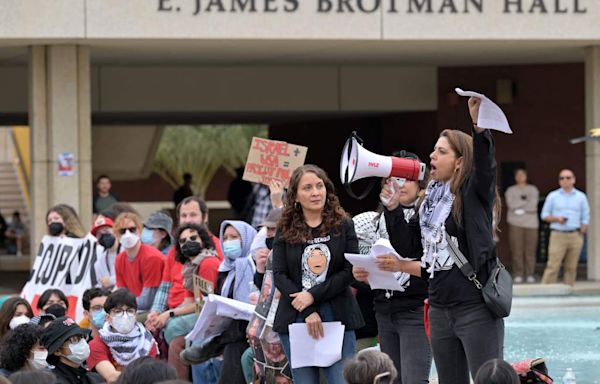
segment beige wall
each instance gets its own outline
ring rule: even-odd
[[[318,12],[319,4],[327,4],[326,0],[297,0],[299,6],[295,12],[289,13],[284,10],[289,0],[271,0],[270,4],[275,12],[264,12],[265,0],[255,0],[257,12],[230,12],[231,0],[222,0],[228,12],[219,12],[214,7],[212,12],[193,16],[196,0],[164,0],[164,7],[172,11],[159,11],[159,0],[3,0],[0,4],[0,37],[7,39],[28,39],[38,41],[64,39],[188,39],[192,38],[209,39],[358,39],[408,40],[453,39],[477,41],[483,39],[555,39],[559,40],[580,39],[600,39],[600,3],[596,0],[521,0],[524,12],[517,15],[515,5],[509,14],[503,13],[505,0],[382,0],[380,9],[372,13],[359,12],[356,0],[348,0],[355,10],[351,14],[347,8],[340,14],[335,7],[329,12]],[[413,5],[417,3],[431,3],[431,13],[418,12]],[[377,0],[360,0],[370,9]],[[533,3],[545,5],[546,13],[539,7],[530,12]],[[587,9],[587,13],[575,13],[575,3],[582,9]],[[481,13],[472,4],[478,2],[484,5]],[[555,14],[556,4],[567,13]],[[456,14],[449,5],[443,9],[442,4],[456,4]],[[407,13],[412,2],[414,13]],[[470,4],[465,14],[464,3]],[[329,0],[336,5],[340,0]],[[397,8],[390,8],[393,2]]]
[[[437,71],[435,67],[371,66],[235,66],[161,67],[121,67],[103,66],[91,70],[92,110],[98,112],[209,112],[235,111],[239,112],[282,111],[318,112],[389,111],[421,111],[437,109]],[[0,80],[7,79],[11,87],[0,88],[0,111],[25,113],[27,109],[26,98],[26,70],[10,67],[0,69]]]

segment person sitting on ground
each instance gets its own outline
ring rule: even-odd
[[[102,329],[105,322],[106,314],[104,310],[104,305],[111,291],[99,288],[91,288],[84,291],[82,299],[83,313],[84,319],[80,322],[80,326],[91,330],[91,338],[97,338],[99,329]]]
[[[101,383],[104,381],[97,373],[89,372],[83,365],[90,353],[90,349],[85,339],[91,331],[80,328],[73,319],[66,317],[60,317],[50,323],[42,335],[42,343],[48,352],[47,362],[53,366],[52,372],[57,378],[59,383],[78,384],[90,384]]]
[[[145,356],[157,357],[157,345],[151,334],[136,318],[137,306],[136,297],[126,289],[122,288],[116,290],[108,296],[104,304],[104,310],[107,314],[105,323],[99,331],[99,336],[90,342],[90,353],[87,362],[89,368],[97,372],[108,382],[114,382],[119,376],[124,368],[138,358]]]
[[[65,204],[57,204],[48,211],[46,216],[47,228],[47,235],[52,236],[79,238],[82,238],[86,236],[86,232],[74,208]]]
[[[97,258],[94,268],[95,274],[97,280],[95,286],[101,288],[112,290],[116,284],[115,261],[120,250],[120,246],[116,239],[112,229],[115,223],[111,218],[99,215],[94,222],[91,233],[97,240],[96,254]]]
[[[57,384],[57,378],[49,371],[35,370],[37,371],[19,371],[12,374],[8,377],[10,384],[29,384],[34,383],[53,384]],[[0,380],[0,384],[4,384],[1,382]]]
[[[140,357],[127,366],[119,377],[115,384],[153,384],[160,381],[176,379],[176,373],[175,369],[165,362],[160,360],[156,360],[146,356],[147,357]]]
[[[36,305],[37,310],[39,315],[50,314],[54,315],[56,318],[64,316],[68,310],[69,306],[69,303],[65,294],[59,289],[50,288],[44,291],[39,298]]]
[[[343,373],[345,379],[348,384],[381,383],[393,383],[397,376],[397,372],[393,362],[389,356],[383,352],[372,349],[366,349],[361,351],[345,365]]]
[[[141,219],[138,215],[126,212],[118,216],[115,222],[113,230],[117,238],[124,250],[118,254],[115,262],[116,278],[116,284],[117,288],[126,288],[136,296],[137,303],[136,308],[141,311],[148,311],[151,307],[158,288],[161,282],[162,272],[164,264],[164,256],[155,248],[141,243],[140,236],[142,229],[142,224]]]
[[[493,359],[484,363],[479,369],[474,380],[474,384],[519,384],[520,380],[517,374],[511,365],[502,359]]]
[[[163,212],[158,211],[152,213],[144,223],[141,235],[141,239],[142,243],[152,246],[160,251],[165,256],[167,255],[173,243],[172,233],[173,227],[173,221],[170,216]]]
[[[28,323],[33,316],[33,312],[31,306],[25,299],[18,297],[11,297],[5,301],[0,309],[0,339],[11,330],[22,324]]]
[[[21,324],[3,338],[0,344],[0,375],[7,377],[12,374],[19,371],[31,370],[46,369],[48,365],[46,361],[48,353],[45,347],[40,344],[43,330],[40,326],[29,324]]]

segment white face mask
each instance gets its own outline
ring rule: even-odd
[[[40,370],[44,369],[48,367],[48,364],[46,360],[48,355],[48,351],[34,351],[33,353],[35,358],[27,360],[29,361],[29,365],[35,370]]]
[[[127,229],[126,233],[121,236],[120,241],[121,245],[126,249],[130,249],[135,247],[139,240],[139,238],[137,235],[132,233],[128,230]]]
[[[89,357],[90,353],[90,349],[85,339],[82,338],[78,343],[74,344],[70,344],[69,347],[71,354],[64,356],[69,360],[80,365]]]
[[[132,316],[125,313],[120,316],[116,316],[112,317],[111,324],[114,329],[118,332],[122,334],[127,334],[131,332],[134,328],[136,324],[136,319],[135,315]]]
[[[25,315],[19,315],[21,316],[16,316],[12,318],[9,324],[9,328],[11,329],[15,329],[18,326],[24,324],[29,323],[30,319],[30,318]]]

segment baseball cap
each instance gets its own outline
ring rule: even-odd
[[[99,216],[94,223],[94,225],[91,231],[92,236],[96,236],[97,231],[102,228],[105,227],[110,227],[112,228],[114,224],[113,220],[107,217],[103,216]]]
[[[173,242],[172,231],[173,225],[173,221],[171,217],[165,213],[159,211],[157,212],[153,212],[143,224],[146,228],[153,229],[161,229],[165,231],[169,236],[172,244]]]
[[[59,317],[51,322],[45,329],[41,339],[42,343],[47,350],[49,355],[51,355],[59,349],[71,336],[80,335],[86,337],[92,332],[88,329],[84,329],[78,326],[76,322],[72,319],[67,317]]]
[[[272,228],[276,228],[279,221],[282,215],[282,209],[280,208],[273,208],[267,215],[264,220],[260,225],[260,227],[267,226],[265,227]]]

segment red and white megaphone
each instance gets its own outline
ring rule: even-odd
[[[402,178],[413,181],[423,180],[425,174],[426,168],[425,164],[414,159],[380,155],[370,152],[362,146],[362,141],[354,131],[345,144],[340,163],[340,174],[341,180],[350,195],[358,199],[363,199],[371,189],[373,184],[364,192],[359,196],[355,195],[350,188],[350,184],[357,180],[371,177],[384,178],[395,177]]]

